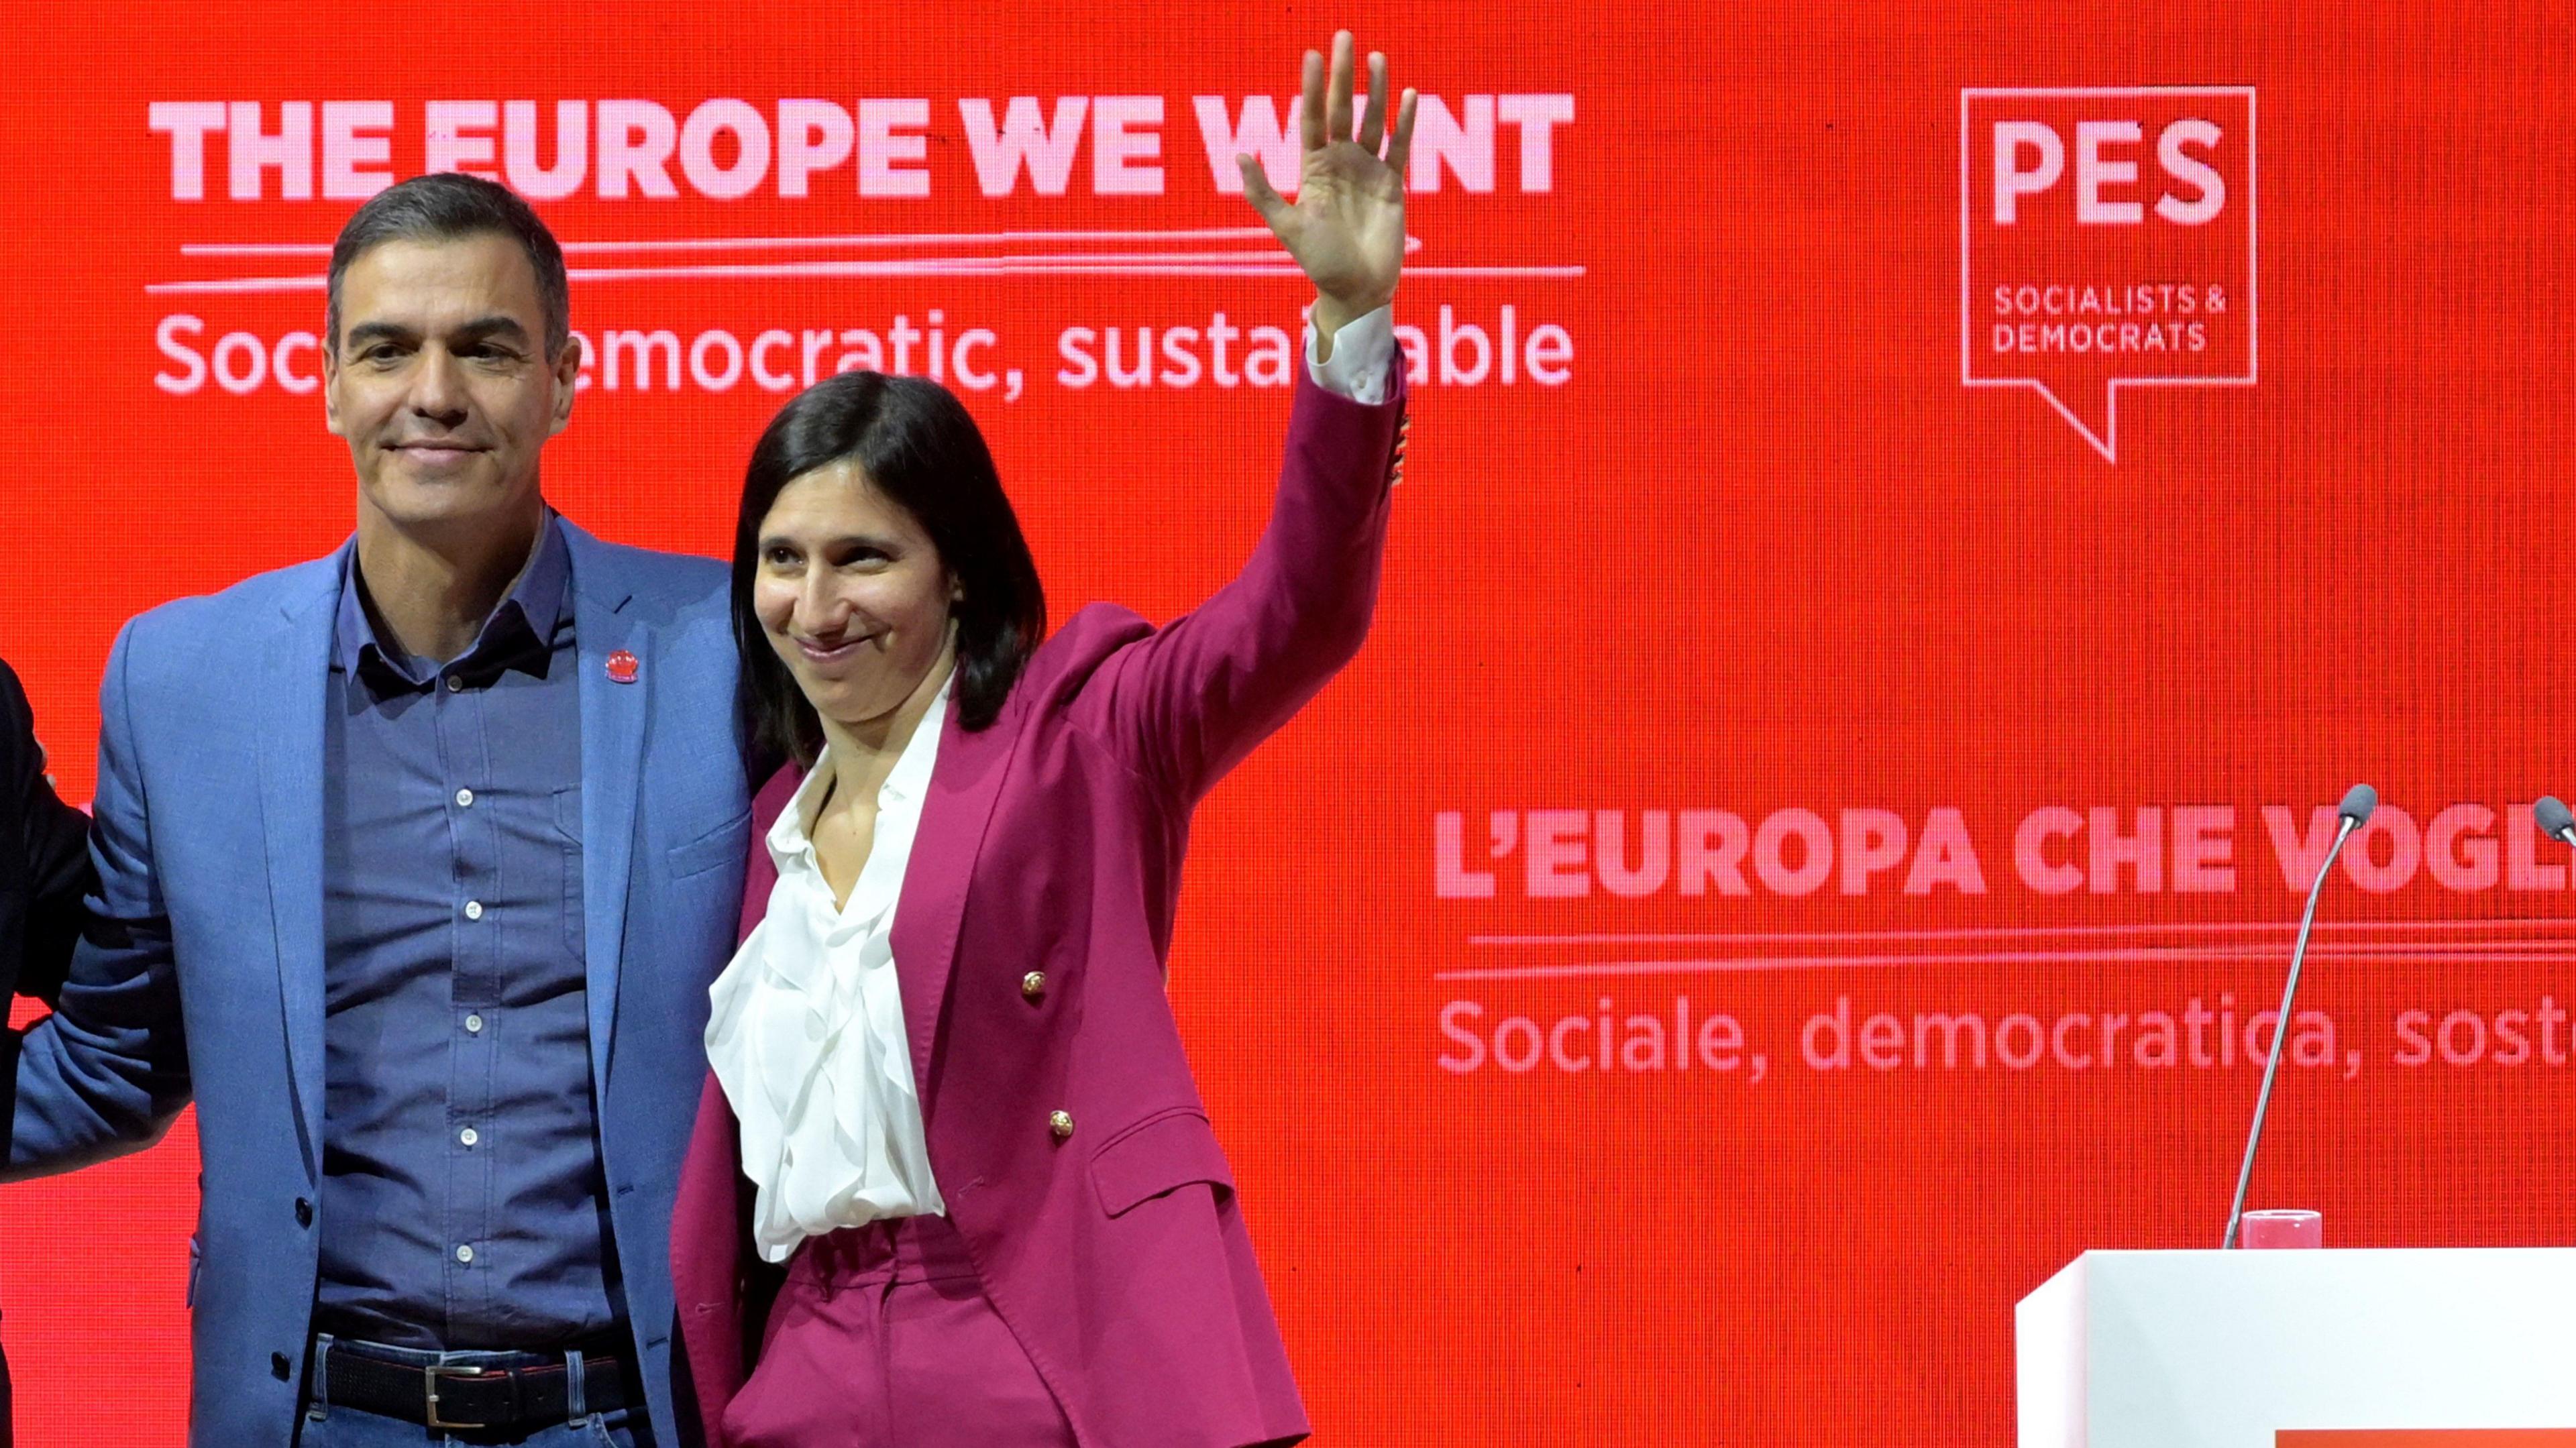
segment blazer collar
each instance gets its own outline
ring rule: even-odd
[[[953,704],[946,712],[936,760],[898,903],[891,941],[910,1043],[916,1085],[926,1117],[934,1107],[933,1046],[959,943],[966,902],[983,842],[1027,716],[1018,693],[991,727],[970,733],[959,724],[961,710]]]
[[[567,521],[558,521],[568,547],[575,624],[577,681],[582,727],[582,802],[586,985],[593,1078],[603,1092],[609,1076],[627,913],[647,721],[662,662],[656,656],[657,638],[629,605],[633,597],[627,570],[616,565],[617,550]]]
[[[257,755],[261,831],[294,1105],[308,1177],[320,1179],[324,1082],[324,1015],[323,750],[329,666],[340,586],[354,545],[354,538],[326,557],[287,569],[279,581],[279,618],[261,650]]]

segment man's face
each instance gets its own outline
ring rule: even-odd
[[[580,353],[571,345],[549,360],[535,270],[518,242],[500,234],[482,234],[434,241],[391,240],[362,253],[342,274],[339,335],[324,362],[329,429],[349,442],[360,485],[361,505],[403,528],[466,523],[531,505],[537,493],[541,445],[568,423]]]

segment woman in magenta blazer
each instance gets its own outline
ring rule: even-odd
[[[1243,157],[1247,194],[1318,290],[1272,519],[1242,573],[1195,612],[1158,629],[1125,609],[1091,606],[1047,640],[1036,572],[975,426],[954,399],[931,383],[854,373],[818,385],[786,407],[754,450],[736,539],[734,607],[755,723],[794,760],[758,796],[742,950],[712,991],[711,1071],[674,1214],[673,1260],[684,1345],[710,1442],[726,1445],[1145,1445],[1190,1448],[1296,1441],[1309,1431],[1221,1153],[1197,1094],[1165,995],[1163,971],[1191,808],[1225,771],[1292,715],[1359,648],[1370,621],[1391,486],[1401,459],[1404,378],[1387,310],[1400,269],[1411,92],[1389,126],[1383,56],[1354,142],[1350,36],[1305,59],[1303,177],[1293,206]]]

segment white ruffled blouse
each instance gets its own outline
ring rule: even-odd
[[[739,1122],[743,1171],[756,1186],[752,1233],[763,1260],[782,1263],[804,1238],[894,1217],[944,1214],[944,1203],[932,1172],[891,946],[895,913],[950,702],[944,685],[880,789],[872,847],[845,905],[836,905],[809,836],[834,773],[827,747],[765,837],[778,874],[764,917],[711,988],[712,1014],[705,1036],[710,1062]]]

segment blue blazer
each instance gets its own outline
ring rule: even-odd
[[[323,712],[346,545],[334,555],[140,614],[119,635],[104,679],[94,835],[101,928],[78,952],[57,1013],[28,1035],[21,1054],[8,1176],[40,1175],[115,1156],[153,1141],[193,1097],[203,1158],[200,1218],[190,1282],[193,1322],[192,1443],[224,1447],[291,1442],[317,1281],[324,1076]],[[737,661],[723,564],[606,544],[567,524],[579,666],[589,1045],[617,1253],[653,1421],[668,1442],[695,1428],[694,1404],[673,1398],[669,1217],[701,1082],[708,987],[732,951],[749,836],[748,790],[736,712]],[[639,661],[634,683],[612,682],[606,660],[622,649]]]

